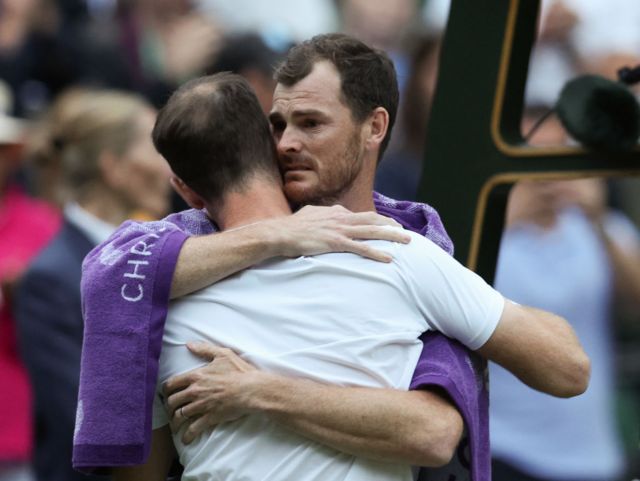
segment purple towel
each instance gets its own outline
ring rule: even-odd
[[[424,344],[423,351],[416,368],[410,389],[420,389],[431,385],[443,388],[457,406],[465,422],[466,432],[451,462],[442,468],[434,469],[422,469],[418,481],[491,481],[491,462],[490,457],[487,378],[486,362],[476,354],[470,351],[460,343],[435,332],[426,332],[421,338]]]
[[[146,459],[150,449],[152,404],[157,380],[158,363],[172,277],[182,243],[190,236],[214,233],[214,228],[203,211],[189,210],[168,217],[161,221],[144,223],[126,222],[105,242],[89,253],[83,265],[82,293],[85,325],[73,459],[74,468],[84,471],[93,471],[104,467],[142,464]],[[469,435],[470,461],[474,481],[489,481],[488,405],[486,388],[482,382],[482,363],[475,363],[467,350],[440,334],[425,336],[425,346],[415,373],[412,388],[436,385],[445,389],[462,412]],[[392,200],[376,193],[374,198],[378,212],[396,219],[406,228],[425,235],[449,253],[453,253],[453,248],[436,211],[427,205]],[[440,469],[422,470],[421,479],[453,479],[460,481],[471,479],[468,472],[459,474],[461,456],[456,456],[451,465]]]

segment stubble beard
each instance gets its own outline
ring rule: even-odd
[[[320,179],[319,185],[313,189],[307,189],[297,195],[295,199],[290,199],[297,209],[306,205],[329,206],[337,204],[347,191],[352,187],[362,168],[363,156],[360,141],[359,133],[356,129],[349,140],[344,153],[339,159],[335,159],[329,164],[340,167],[332,171],[325,171],[324,179]]]

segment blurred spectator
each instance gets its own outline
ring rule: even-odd
[[[640,2],[632,0],[540,0],[541,7],[538,36],[532,55],[526,93],[526,103],[530,105],[554,103],[565,82],[582,73],[597,73],[613,79],[618,68],[627,65],[631,66],[640,62]],[[431,31],[443,30],[447,20],[451,0],[427,0],[423,6],[423,20]]]
[[[579,64],[579,71],[597,73],[615,79],[615,71],[626,63],[637,64],[640,60],[640,3],[632,0],[554,0],[542,3],[546,12],[552,13],[559,8],[565,11],[564,16],[569,18],[569,23],[565,29],[571,48],[575,51]],[[567,22],[560,22],[561,27]]]
[[[530,60],[530,73],[527,81],[525,97],[527,104],[533,105],[546,104],[550,105],[554,104],[563,85],[577,74],[579,70],[579,64],[577,53],[573,47],[570,39],[572,31],[580,20],[576,13],[566,5],[563,0],[549,0],[541,2],[538,35]]]
[[[427,127],[432,99],[434,94],[439,60],[440,36],[422,34],[414,39],[410,71],[405,90],[402,95],[396,142],[393,142],[388,153],[382,159],[376,175],[375,189],[391,198],[416,200],[418,184],[422,173]]]
[[[191,0],[119,0],[114,10],[108,8],[96,9],[94,20],[81,37],[87,40],[91,47],[81,49],[82,61],[85,65],[82,79],[84,83],[121,89],[125,88],[142,94],[157,107],[163,105],[175,87],[184,81],[203,73],[205,65],[219,47],[220,29],[217,24],[194,9]]]
[[[28,465],[32,453],[32,438],[31,391],[26,373],[18,354],[13,313],[13,289],[29,260],[45,245],[58,229],[59,217],[55,210],[39,201],[29,198],[12,180],[21,163],[23,137],[26,133],[25,124],[0,112],[0,386],[0,457],[0,481],[20,481],[32,479]],[[7,107],[9,102],[3,97],[0,104]]]
[[[507,212],[507,226],[502,239],[495,283],[496,288],[515,301],[548,310],[564,317],[571,323],[591,360],[592,371],[590,385],[586,393],[573,399],[559,399],[522,387],[514,377],[496,365],[490,365],[491,429],[492,453],[494,457],[493,481],[546,480],[614,481],[623,474],[624,462],[615,416],[615,378],[612,307],[618,295],[640,308],[640,240],[634,226],[623,216],[607,208],[605,184],[599,178],[574,181],[522,182],[513,188]],[[531,143],[560,145],[566,139],[560,123],[550,119],[538,130]],[[524,131],[529,128],[534,119],[527,119]]]
[[[74,116],[85,107],[84,102],[91,93],[84,89],[74,88],[60,94],[52,106],[33,124],[29,139],[25,147],[25,155],[28,166],[27,181],[33,193],[37,196],[61,208],[67,195],[64,191],[65,187],[62,177],[62,169],[59,146],[55,139],[63,138],[63,130]]]
[[[382,49],[391,54],[401,49],[401,42],[408,27],[416,17],[418,3],[413,0],[338,0],[337,3],[340,9],[342,24],[342,31],[347,34],[358,38],[369,45]]]
[[[624,66],[636,66],[640,61],[640,3],[628,0],[546,0],[541,2],[540,25],[538,39],[532,57],[526,97],[529,104],[554,102],[565,82],[582,73],[592,73],[615,79],[617,70]]]
[[[413,30],[414,22],[418,21],[417,11],[418,3],[414,0],[337,0],[341,15],[342,23],[341,30],[345,33],[360,39],[369,45],[385,50],[393,60],[397,75],[400,93],[404,91],[409,73],[409,61],[403,43],[406,35]]]
[[[282,57],[281,53],[268,46],[260,35],[256,33],[241,33],[225,37],[220,50],[216,56],[214,61],[206,70],[207,74],[228,71],[239,74],[246,78],[256,93],[265,114],[270,113],[273,94],[276,84],[273,74],[275,68]]]
[[[226,28],[227,32],[245,33],[251,31],[257,32],[265,37],[267,44],[272,48],[279,51],[287,45],[293,42],[299,42],[317,34],[335,31],[338,27],[338,17],[334,3],[330,0],[306,0],[302,2],[297,0],[271,0],[267,2],[260,0],[235,0],[231,2],[227,0],[196,0],[196,4],[201,11],[220,21]]]
[[[75,421],[83,328],[80,295],[81,264],[84,257],[93,247],[107,238],[115,227],[136,212],[144,211],[148,217],[160,217],[167,211],[169,170],[164,161],[154,149],[150,135],[155,119],[155,111],[144,101],[133,95],[108,91],[84,91],[61,97],[60,101],[71,105],[55,105],[54,110],[67,112],[65,116],[53,117],[61,123],[51,127],[49,139],[52,145],[46,152],[57,152],[68,194],[62,230],[33,261],[18,288],[16,296],[16,313],[21,351],[34,389],[36,424],[34,467],[39,480],[65,481],[90,479],[71,468],[72,441]]]
[[[56,3],[52,0],[0,0],[0,78],[9,84],[15,99],[13,115],[27,116],[44,108],[51,98],[73,81],[76,76],[74,72],[75,67],[70,57],[65,51],[65,44],[59,35],[61,20]]]
[[[221,30],[214,20],[202,14],[195,9],[191,0],[120,0],[118,4],[117,23],[118,37],[132,82],[134,90],[143,94],[157,107],[163,105],[177,85],[191,78],[202,74],[207,64],[220,46]]]
[[[176,86],[183,81],[202,73],[206,63],[218,48],[220,29],[213,21],[195,10],[190,0],[128,0],[97,2],[87,2],[80,0],[0,0],[0,77],[9,84],[16,98],[15,115],[26,117],[42,112],[59,93],[73,85],[83,85],[132,90],[143,94],[157,106],[162,105]]]

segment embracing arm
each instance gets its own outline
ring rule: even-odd
[[[431,328],[459,341],[468,348],[476,351],[485,358],[499,364],[532,388],[559,397],[577,396],[586,390],[590,371],[589,360],[569,323],[563,318],[541,310],[519,305],[506,299],[475,273],[466,268],[432,244],[413,242],[405,249],[398,249],[397,257],[401,260],[404,252],[415,251],[413,268],[408,274],[407,292],[414,293],[416,302]]]
[[[190,424],[182,439],[189,444],[201,433],[222,422],[233,420],[252,412],[259,412],[306,437],[343,452],[378,460],[434,467],[444,465],[451,459],[462,435],[463,425],[462,417],[448,399],[435,390],[403,391],[392,389],[345,387],[317,383],[309,380],[276,375],[257,370],[230,350],[203,343],[189,344],[189,350],[211,361],[208,365],[171,379],[166,383],[169,410],[173,411],[172,428],[176,432],[184,422]]]
[[[566,320],[548,312],[506,301],[503,313],[497,327],[489,339],[478,351],[480,355],[500,365],[514,374],[523,382],[533,388],[558,397],[572,397],[583,393],[587,388],[590,375],[590,361],[581,346],[573,330]]]
[[[258,395],[251,400],[251,407],[304,436],[343,452],[385,461],[408,463],[413,465],[435,467],[447,464],[453,455],[462,435],[463,422],[461,416],[448,400],[435,391],[424,390],[416,391],[333,386],[278,376],[265,375],[256,380]]]
[[[166,481],[169,470],[175,457],[175,450],[168,425],[153,431],[152,436],[150,454],[145,464],[137,466],[126,466],[113,468],[111,481]]]
[[[171,298],[179,297],[208,286],[226,277],[272,257],[294,257],[304,255],[314,255],[329,252],[350,252],[382,262],[391,262],[389,254],[374,249],[355,239],[380,239],[406,243],[410,239],[403,231],[382,227],[389,225],[398,225],[394,220],[371,212],[353,213],[340,206],[326,207],[307,206],[293,215],[267,220],[237,229],[216,234],[188,238],[182,246],[177,262],[171,287]]]

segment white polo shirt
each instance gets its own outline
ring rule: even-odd
[[[407,389],[422,349],[418,337],[425,331],[436,330],[459,340],[473,350],[482,346],[494,331],[504,308],[504,298],[478,276],[465,268],[437,246],[420,235],[411,233],[412,241],[407,245],[378,241],[367,241],[373,247],[389,252],[395,260],[389,264],[375,262],[352,254],[336,253],[264,262],[171,304],[165,328],[159,370],[160,385],[170,377],[203,365],[185,346],[188,341],[201,340],[231,348],[260,369],[331,384]],[[251,415],[222,425],[188,445],[182,445],[179,432],[173,439],[185,470],[182,480],[332,480],[366,481],[412,480],[410,465],[377,462],[344,454],[298,435],[260,415]],[[154,429],[168,423],[166,412],[160,402],[154,410]]]

